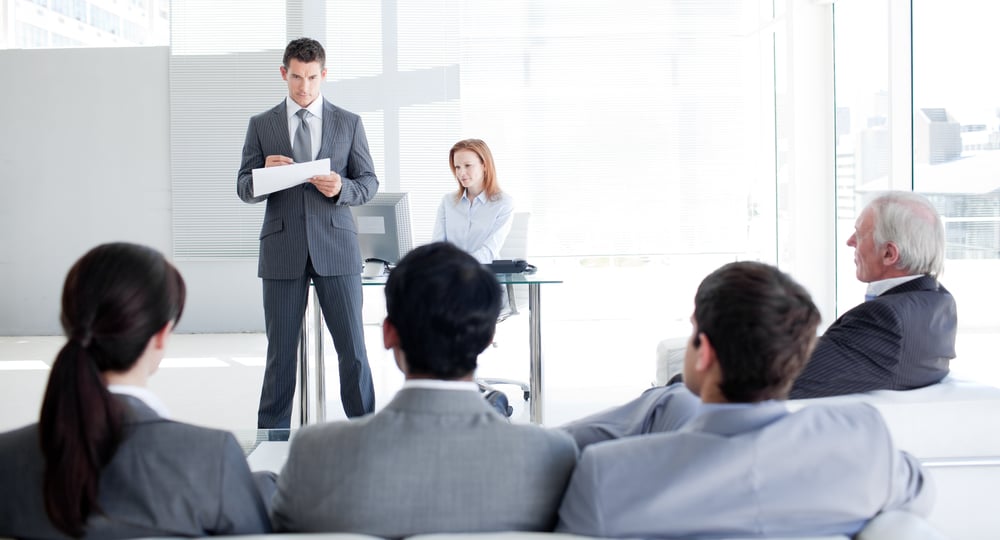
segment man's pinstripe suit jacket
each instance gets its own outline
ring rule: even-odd
[[[324,276],[360,274],[362,263],[355,224],[349,207],[366,203],[377,193],[378,183],[360,116],[339,108],[324,99],[322,139],[317,159],[331,158],[331,169],[343,177],[343,188],[338,196],[329,199],[308,183],[259,197],[253,197],[252,169],[263,167],[267,155],[293,156],[284,99],[280,104],[251,118],[247,131],[237,185],[238,196],[245,202],[254,203],[266,200],[267,204],[261,230],[258,276],[267,279],[292,279],[302,276],[305,270],[307,256],[311,256],[313,266],[318,274]]]

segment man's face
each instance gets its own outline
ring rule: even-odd
[[[325,79],[326,73],[318,61],[306,63],[293,58],[289,60],[289,67],[281,67],[282,78],[287,82],[289,95],[300,107],[307,107],[319,96],[322,83]]]
[[[876,245],[874,238],[874,217],[871,208],[866,208],[856,221],[854,234],[848,239],[847,245],[855,248],[854,260],[856,267],[856,276],[859,281],[867,283],[884,279],[887,273],[893,266],[886,265],[883,256],[885,250]]]

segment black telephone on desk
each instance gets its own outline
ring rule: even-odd
[[[528,263],[522,259],[499,259],[483,265],[496,274],[510,274],[519,273],[530,274],[536,272],[536,267]]]

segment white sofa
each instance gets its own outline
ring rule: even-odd
[[[920,459],[928,470],[936,486],[937,500],[928,522],[949,537],[964,540],[994,540],[1000,537],[1000,515],[993,497],[1000,484],[1000,388],[988,385],[946,377],[942,382],[925,388],[906,391],[877,391],[833,397],[787,401],[789,409],[796,410],[813,404],[863,401],[875,406],[883,415],[898,447]],[[671,338],[658,343],[656,358],[656,384],[664,384],[679,368],[687,338]]]
[[[818,403],[864,401],[876,407],[884,417],[898,447],[918,457],[929,471],[937,489],[937,500],[928,521],[951,537],[964,540],[992,540],[1000,537],[1000,513],[993,497],[1000,483],[1000,388],[946,377],[942,382],[928,387],[906,391],[878,391],[842,396],[788,401],[792,410]]]
[[[875,518],[856,536],[854,540],[949,540],[924,520],[907,513],[895,511],[883,514]],[[593,537],[556,533],[532,532],[499,532],[495,533],[448,533],[415,535],[407,540],[459,540],[463,539],[476,540],[598,540]],[[276,533],[267,535],[250,535],[225,537],[234,540],[382,540],[373,536],[347,533]],[[783,537],[779,540],[851,540],[845,536],[823,536],[821,537]],[[743,540],[741,539],[714,539],[718,540]]]

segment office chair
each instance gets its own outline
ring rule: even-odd
[[[528,226],[531,214],[527,212],[514,212],[511,229],[500,251],[499,259],[526,259],[528,248]],[[484,393],[496,390],[491,386],[500,384],[518,386],[522,391],[524,401],[530,400],[530,387],[526,382],[501,378],[477,378],[476,381]],[[502,321],[511,316],[519,314],[517,307],[517,297],[514,286],[506,283],[506,292],[509,312],[502,312],[498,322]],[[494,342],[492,346],[497,348],[498,344]],[[521,292],[526,295],[526,291]]]
[[[511,260],[516,259],[527,259],[528,246],[528,226],[530,218],[530,212],[516,212],[513,216],[511,229],[500,251],[498,258]],[[509,312],[506,317],[502,316],[501,320],[513,315],[519,314],[515,294],[515,290],[513,284],[506,284],[506,288]],[[526,295],[526,290],[521,292]]]
[[[675,379],[683,373],[684,358],[686,351],[688,336],[679,336],[660,341],[656,349],[656,379],[653,386],[663,386],[676,382]]]

